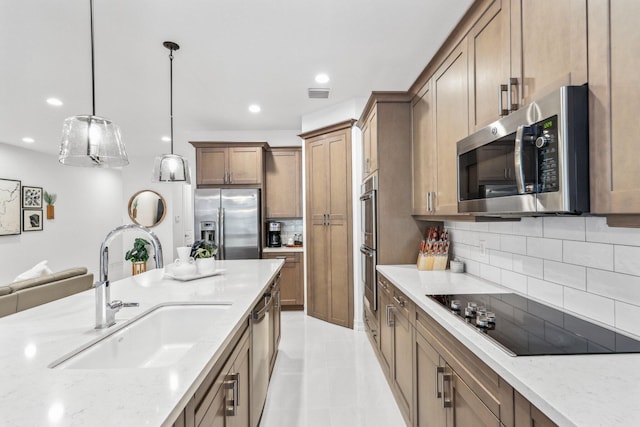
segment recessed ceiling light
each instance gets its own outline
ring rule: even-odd
[[[162,136],[161,139],[163,142],[170,142],[171,140],[171,138],[167,136]]]
[[[260,106],[256,104],[253,104],[249,106],[249,111],[253,113],[259,113],[261,111],[261,107]]]
[[[328,83],[330,80],[329,76],[326,74],[322,73],[317,75],[316,74],[315,80],[317,83],[322,84]]]
[[[62,106],[63,104],[63,103],[60,99],[54,98],[49,98],[45,101],[50,105],[53,106]]]
[[[21,139],[24,143],[28,143],[30,144],[35,142],[35,140],[33,138],[29,137],[25,137]]]

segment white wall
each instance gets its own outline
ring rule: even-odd
[[[85,266],[97,276],[99,268],[99,251],[101,242],[109,231],[122,223],[122,178],[121,171],[116,169],[93,169],[65,166],[59,163],[56,155],[50,155],[0,143],[0,178],[21,180],[22,185],[40,187],[49,192],[57,194],[58,199],[55,205],[55,220],[44,220],[43,231],[24,232],[20,235],[12,236],[0,236],[0,285],[12,281],[17,275],[43,260],[48,260],[51,270],[58,271],[73,267]]]
[[[454,255],[465,262],[467,272],[513,289],[518,292],[625,332],[640,336],[640,229],[614,228],[607,227],[605,217],[546,217],[542,218],[525,218],[518,222],[476,223],[445,222],[453,242],[452,248]]]

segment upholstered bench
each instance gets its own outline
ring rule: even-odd
[[[42,276],[37,278],[19,281],[4,286],[0,286],[0,317],[8,315],[68,296],[87,290],[93,287],[93,274],[87,272],[87,268],[74,268],[59,272]]]

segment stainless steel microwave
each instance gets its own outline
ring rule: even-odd
[[[589,158],[588,135],[588,88],[584,86],[563,86],[548,95],[481,129],[457,143],[458,175],[458,208],[460,213],[471,213],[490,216],[516,216],[551,214],[578,214],[589,211]]]

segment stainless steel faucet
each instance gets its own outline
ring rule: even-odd
[[[160,242],[157,236],[152,231],[145,227],[133,224],[129,224],[120,226],[109,232],[102,243],[100,251],[100,280],[95,285],[96,324],[95,328],[100,329],[107,328],[115,324],[115,314],[123,307],[131,307],[140,305],[137,303],[124,303],[118,300],[110,301],[110,286],[108,278],[108,247],[112,240],[119,234],[126,230],[136,230],[141,231],[148,235],[154,250],[154,255],[156,268],[163,268],[163,263],[162,250]]]

